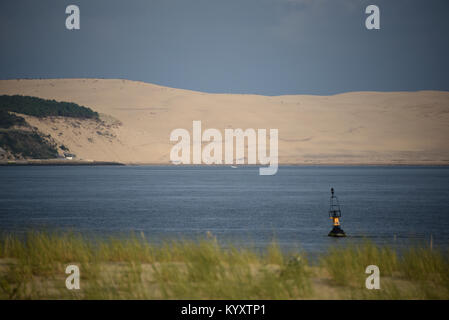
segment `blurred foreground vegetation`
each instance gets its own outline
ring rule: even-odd
[[[71,233],[57,234],[34,232],[20,238],[10,235],[4,236],[0,242],[0,299],[449,299],[448,253],[428,248],[410,248],[400,254],[387,247],[378,247],[368,242],[362,245],[340,248],[334,247],[313,262],[308,261],[306,255],[301,252],[284,253],[274,242],[261,252],[245,248],[221,247],[213,237],[196,241],[179,241],[167,242],[161,245],[153,245],[146,240],[143,234],[130,236],[125,239],[112,238],[108,240],[88,240],[79,235]],[[369,265],[377,265],[380,270],[380,290],[368,290],[365,286],[366,277],[365,268]],[[79,266],[81,277],[79,290],[68,290],[65,285],[67,266],[73,264]]]

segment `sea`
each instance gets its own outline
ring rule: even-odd
[[[334,246],[346,246],[368,241],[376,244],[404,248],[414,245],[429,246],[445,250],[449,249],[449,167],[437,166],[281,166],[275,176],[259,176],[258,167],[244,166],[234,168],[226,166],[174,166],[0,166],[0,233],[23,235],[30,231],[62,232],[69,231],[82,234],[88,237],[127,237],[133,235],[144,236],[151,242],[157,244],[173,240],[199,240],[213,237],[224,246],[242,246],[261,249],[275,243],[285,251],[299,250],[315,253],[325,252]],[[335,189],[342,211],[341,225],[347,238],[334,238],[327,236],[333,225],[328,215],[331,188]]]

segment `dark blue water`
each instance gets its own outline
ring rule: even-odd
[[[402,246],[417,243],[429,243],[431,235],[435,246],[449,247],[449,167],[281,167],[276,176],[259,176],[257,167],[242,167],[235,169],[227,167],[100,166],[30,167],[0,167],[0,231],[21,233],[30,230],[62,230],[69,229],[89,234],[105,236],[143,231],[152,241],[174,238],[202,238],[209,230],[219,241],[263,247],[274,239],[285,249],[301,248],[313,252],[321,252],[333,244],[356,242],[365,237],[376,243]],[[332,225],[327,213],[331,187],[335,188],[342,207],[342,227],[350,237],[343,239],[337,239],[326,237]]]

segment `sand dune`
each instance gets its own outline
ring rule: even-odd
[[[79,103],[101,113],[101,122],[56,118],[43,120],[27,116],[28,122],[46,134],[50,134],[57,142],[65,145],[80,158],[88,160],[117,161],[128,163],[141,163],[168,164],[170,151],[173,144],[169,140],[170,131],[177,128],[192,130],[192,120],[202,120],[203,129],[214,128],[222,131],[226,128],[279,128],[279,160],[281,164],[325,163],[330,164],[391,164],[395,163],[412,164],[449,164],[449,92],[431,91],[382,93],[378,92],[353,92],[330,96],[293,95],[272,97],[268,96],[232,94],[211,94],[171,88],[140,82],[123,80],[85,79],[53,79],[47,80],[0,80],[0,94],[19,94]]]

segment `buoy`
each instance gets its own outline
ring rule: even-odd
[[[338,199],[334,194],[334,190],[335,189],[331,188],[331,194],[330,203],[329,216],[333,221],[333,227],[331,231],[329,232],[328,236],[335,237],[346,237],[346,235],[340,225],[341,212]]]

